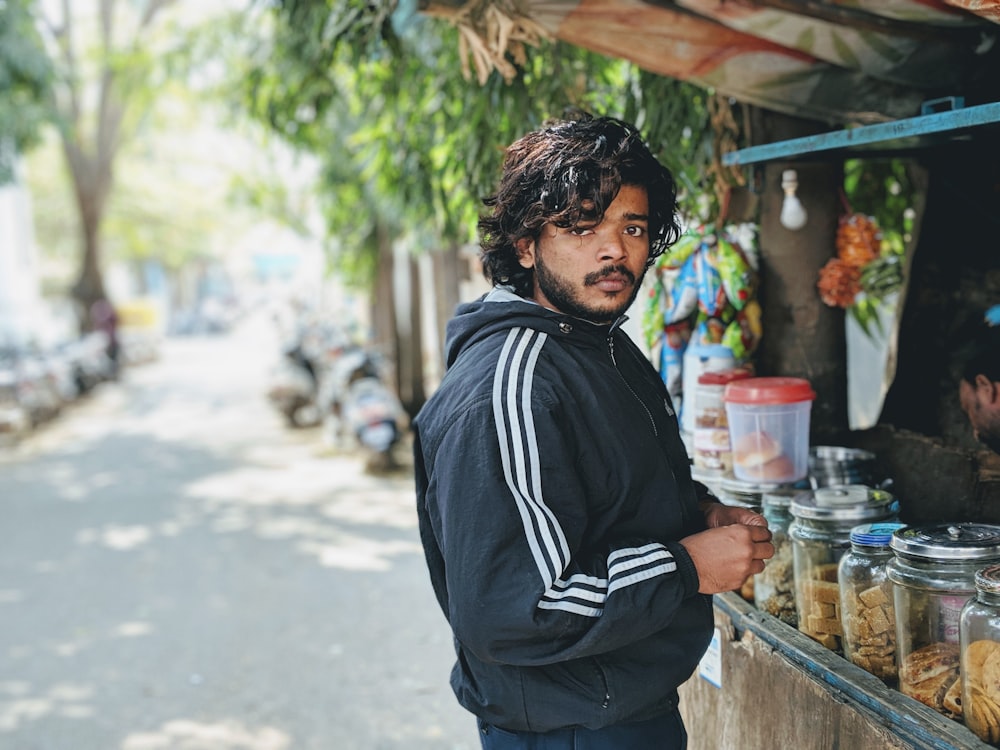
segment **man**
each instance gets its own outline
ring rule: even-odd
[[[962,378],[959,385],[959,396],[961,408],[968,418],[976,438],[996,453],[1000,453],[1000,327],[996,323],[1000,306],[996,306],[987,312],[984,327],[980,329],[972,344],[962,370]]]
[[[454,633],[457,656],[451,683],[460,704],[477,716],[483,748],[609,749],[684,748],[687,739],[678,709],[677,687],[692,674],[714,630],[710,594],[736,589],[774,553],[765,521],[751,511],[721,505],[693,482],[675,415],[660,377],[619,327],[649,265],[678,237],[673,180],[627,123],[587,115],[527,134],[508,149],[498,193],[485,201],[493,213],[479,220],[485,274],[496,287],[481,300],[460,307],[448,328],[446,376],[414,423],[417,494],[421,536],[434,590]]]

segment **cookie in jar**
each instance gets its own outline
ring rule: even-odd
[[[850,533],[850,548],[840,560],[838,578],[840,590],[840,610],[843,627],[842,644],[845,658],[874,675],[890,686],[895,686],[897,679],[895,614],[892,587],[886,573],[886,566],[893,556],[890,544],[893,533],[904,526],[900,523],[872,523],[855,526]]]
[[[963,608],[960,618],[960,635],[963,721],[984,742],[1000,747],[1000,565],[992,565],[977,571],[975,578],[976,594]]]

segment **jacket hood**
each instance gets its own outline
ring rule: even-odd
[[[521,297],[509,286],[498,286],[476,301],[459,305],[454,316],[447,325],[445,346],[446,366],[450,367],[464,350],[474,343],[498,331],[522,326],[529,327],[583,343],[599,344],[626,319],[624,315],[612,324],[597,324],[548,309],[531,300]]]

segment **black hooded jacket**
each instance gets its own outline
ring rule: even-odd
[[[692,562],[679,540],[706,527],[673,410],[660,377],[618,324],[601,326],[554,312],[499,286],[479,301],[461,306],[448,327],[446,375],[414,422],[417,496],[420,531],[434,591],[454,633],[458,659],[452,673],[452,686],[461,705],[490,724],[509,729],[541,732],[568,726],[600,727],[651,718],[676,708],[676,688],[690,676],[709,643],[713,627],[711,597],[697,593],[699,582]]]

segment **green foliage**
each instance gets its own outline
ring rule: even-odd
[[[463,78],[457,31],[445,22],[414,13],[410,7],[391,2],[369,3],[298,0],[274,3],[268,34],[259,37],[243,76],[245,100],[251,113],[288,141],[319,156],[323,162],[324,211],[339,269],[349,268],[360,284],[374,266],[376,227],[413,236],[425,247],[473,240],[482,198],[494,190],[506,144],[571,107],[637,121],[665,162],[674,169],[687,199],[699,195],[711,149],[704,90],[640,71],[631,64],[551,40],[529,50],[511,82],[494,71],[482,85]]]
[[[52,79],[52,70],[32,18],[32,0],[0,0],[0,185],[12,179],[12,152],[27,149],[37,144],[41,127],[50,117],[47,105]]]
[[[891,251],[899,254],[903,252],[906,238],[910,229],[907,209],[912,208],[915,188],[909,174],[906,161],[899,159],[871,160],[854,159],[845,162],[844,190],[847,203],[847,210],[858,211],[874,217],[882,231],[884,250],[886,243]]]
[[[916,189],[909,175],[906,161],[898,159],[870,160],[855,159],[845,162],[845,177],[844,182],[845,212],[860,212],[873,217],[882,231],[880,256],[865,266],[861,274],[861,290],[852,306],[848,310],[866,334],[872,335],[874,328],[883,333],[882,315],[888,301],[903,285],[902,260],[912,231],[912,207]]]

